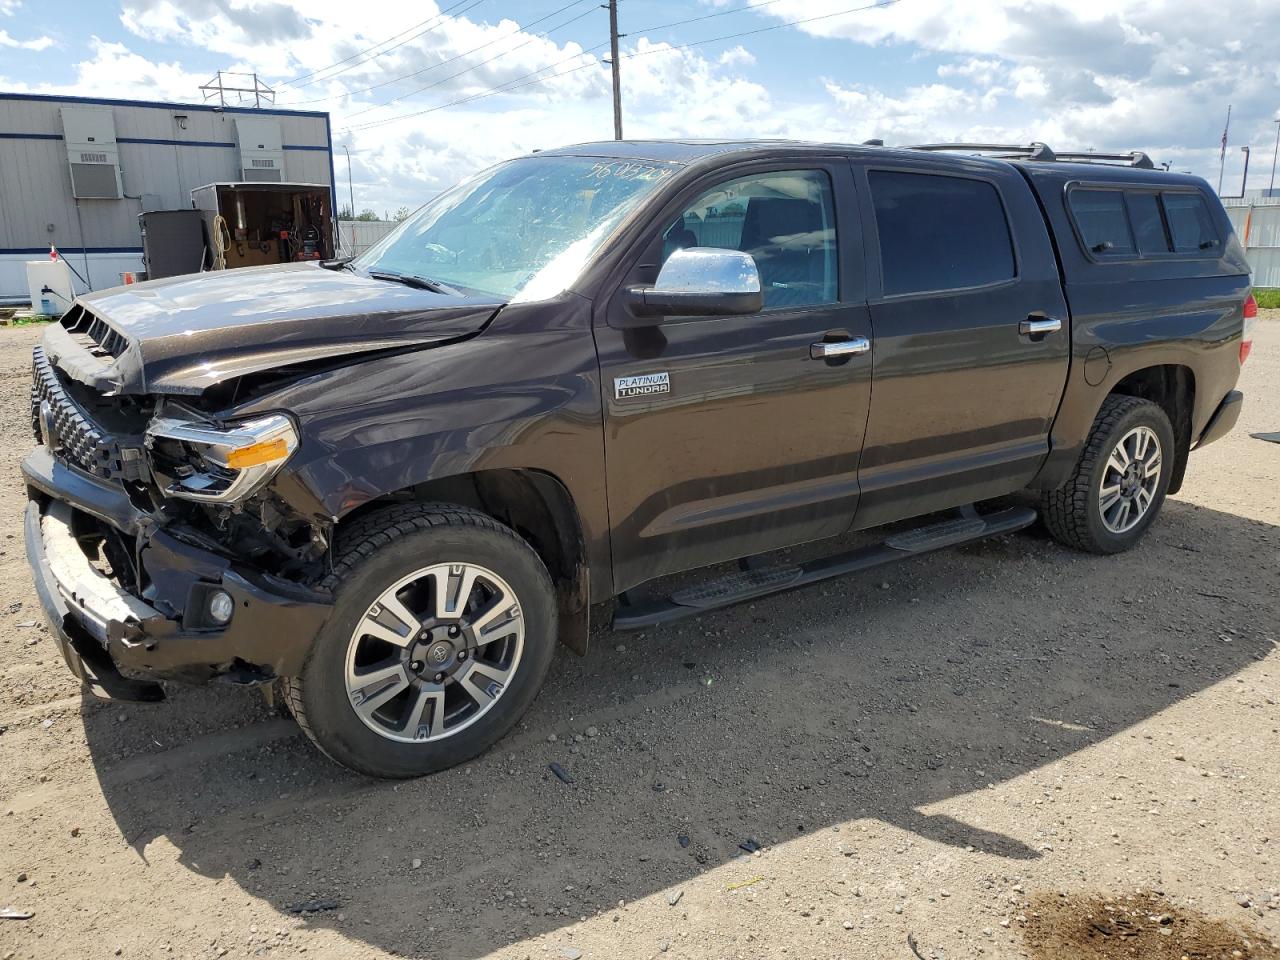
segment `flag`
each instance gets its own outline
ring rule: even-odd
[[[1231,115],[1231,106],[1229,104],[1226,122],[1221,140],[1220,163],[1225,159],[1225,154],[1228,143],[1229,128]]]

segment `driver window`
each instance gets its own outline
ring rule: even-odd
[[[838,299],[837,245],[831,183],[822,171],[784,171],[746,177],[718,185],[696,199],[663,233],[663,263],[677,249],[709,247],[742,251],[753,255],[760,275],[766,309],[835,303]]]

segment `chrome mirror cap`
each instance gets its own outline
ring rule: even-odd
[[[676,250],[671,254],[662,268],[653,289],[655,293],[690,295],[749,295],[761,293],[762,289],[759,273],[754,259],[750,254],[736,250],[694,247]]]

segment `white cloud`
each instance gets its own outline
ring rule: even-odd
[[[922,52],[958,58],[938,68],[939,78],[987,90],[988,96],[974,99],[954,125],[1027,130],[1039,140],[1059,136],[1063,147],[1150,148],[1173,157],[1213,156],[1205,170],[1216,171],[1216,149],[1228,103],[1233,104],[1232,143],[1263,144],[1275,132],[1269,121],[1280,102],[1280,67],[1274,58],[1243,56],[1240,38],[1275,36],[1280,30],[1280,4],[1238,0],[1220,0],[1210,11],[1200,0],[985,0],[981,3],[957,3],[952,0],[903,0],[891,6],[817,20],[796,27],[814,35],[902,49],[905,56]],[[815,17],[850,9],[847,0],[777,0],[760,13],[784,21]]]
[[[843,139],[861,140],[877,137],[892,145],[941,141],[1002,141],[1010,138],[1023,139],[1022,131],[1008,126],[980,122],[985,93],[942,84],[932,84],[908,88],[901,96],[890,96],[877,89],[863,86],[845,86],[827,79],[824,87],[840,113],[847,132]]]
[[[62,94],[91,92],[95,95],[139,99],[169,99],[190,102],[194,99],[192,94],[207,77],[187,72],[177,63],[154,63],[126,48],[123,44],[107,42],[93,35],[89,40],[92,57],[75,65],[75,78],[66,84],[28,83],[22,80],[0,77],[0,87],[17,92]]]
[[[180,42],[211,51],[249,60],[284,43],[305,41],[314,29],[305,15],[293,6],[275,1],[234,0],[216,5],[196,0],[124,0],[120,21],[128,31],[149,40]],[[324,16],[324,4],[310,5],[308,14]],[[375,29],[386,29],[383,21]]]
[[[1227,102],[1235,105],[1231,142],[1271,143],[1280,63],[1239,54],[1239,38],[1280,32],[1280,6],[1247,0],[1223,0],[1210,18],[1194,0],[903,0],[894,6],[812,21],[795,29],[850,42],[849,57],[830,56],[791,72],[783,85],[756,80],[757,61],[771,57],[770,34],[744,39],[727,50],[676,47],[636,34],[624,40],[624,126],[627,136],[789,137],[850,142],[877,136],[891,143],[962,139],[1024,142],[1037,138],[1065,148],[1142,149],[1216,177],[1218,139]],[[305,4],[270,0],[121,0],[122,32],[178,49],[155,63],[124,44],[95,39],[65,91],[192,101],[213,69],[189,70],[191,61],[257,72],[279,89],[278,105],[332,111],[335,143],[351,146],[359,205],[389,210],[417,203],[480,167],[527,150],[612,136],[609,72],[601,49],[563,40],[566,35],[603,37],[602,20],[565,25],[572,16],[602,16],[594,2],[535,24],[531,13],[491,22],[482,18],[489,4],[460,16],[439,15],[445,0],[406,5],[400,0],[310,0]],[[850,8],[849,0],[777,0],[752,14],[723,19],[724,29],[816,17]],[[891,65],[870,81],[858,51],[870,44],[879,64],[898,55],[914,80],[902,84]],[[907,64],[927,56],[939,61],[933,83]],[[342,65],[290,83],[291,78],[340,61]],[[13,12],[19,0],[0,0],[0,14]],[[345,179],[345,157],[338,149],[339,182]],[[731,0],[702,0],[711,7],[727,8]]]
[[[717,61],[721,66],[747,66],[754,65],[757,61],[756,57],[742,45],[738,45],[721,54]]]
[[[1039,67],[1032,65],[1024,65],[1013,68],[1008,74],[1013,84],[1014,95],[1023,100],[1032,101],[1040,101],[1049,95],[1049,84],[1043,72]]]
[[[55,41],[47,36],[42,36],[32,40],[21,41],[11,37],[5,30],[0,30],[0,46],[37,52],[45,50],[54,45]]]
[[[0,0],[0,16],[10,16],[14,14],[21,5],[21,0]]]
[[[200,0],[125,0],[121,20],[127,30],[142,37],[199,47],[232,57],[277,86],[280,103],[321,108],[337,98],[351,98],[337,105],[349,113],[418,91],[445,100],[504,84],[572,58],[584,51],[577,43],[559,44],[541,34],[585,11],[571,11],[538,24],[531,33],[508,17],[491,24],[464,16],[442,16],[436,3],[413,5],[381,0],[353,4],[347,0],[314,0],[301,9],[281,3],[232,0],[223,9]],[[595,84],[590,77],[573,74],[565,92],[580,97]],[[390,43],[379,43],[399,31],[403,36]]]
[[[985,87],[991,87],[1003,73],[1006,66],[998,58],[978,58],[974,57],[960,63],[944,64],[937,69],[939,78],[965,78]]]

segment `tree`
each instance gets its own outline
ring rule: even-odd
[[[366,222],[379,220],[377,213],[371,209],[366,208],[358,215],[353,218],[358,221],[364,221]]]
[[[406,206],[401,206],[395,213],[392,219],[397,223],[402,222],[410,216],[411,211]]]

